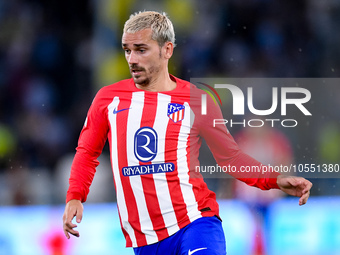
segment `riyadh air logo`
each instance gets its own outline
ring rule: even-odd
[[[136,131],[134,138],[134,153],[137,159],[142,162],[148,162],[152,160],[156,157],[157,153],[157,147],[158,137],[156,132],[153,128],[149,127],[142,127]]]
[[[184,118],[184,116],[185,106],[180,104],[174,103],[169,103],[168,106],[167,116],[175,123],[183,120]]]

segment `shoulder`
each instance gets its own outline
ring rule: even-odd
[[[171,74],[172,80],[173,78],[176,82],[178,87],[177,86],[176,92],[178,92],[184,95],[190,96],[190,100],[192,104],[193,101],[193,99],[200,99],[202,94],[206,93],[205,92],[197,87],[197,86],[190,82],[176,77],[172,75]],[[197,100],[194,100],[195,101]]]
[[[99,89],[94,98],[92,102],[92,106],[93,104],[95,108],[101,107],[99,108],[105,107],[111,103],[113,99],[117,96],[121,96],[124,92],[131,91],[131,81],[133,85],[133,83],[132,79],[127,79],[115,83],[110,85],[105,86]]]
[[[174,79],[176,82],[180,87],[180,88],[187,89],[199,90],[195,85],[186,80],[181,79],[172,75],[170,75],[172,79]]]

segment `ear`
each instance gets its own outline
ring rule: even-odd
[[[171,58],[172,54],[173,54],[174,46],[172,42],[167,42],[163,45],[162,49],[164,58],[169,59]]]

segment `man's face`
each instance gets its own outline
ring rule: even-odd
[[[152,80],[160,71],[164,62],[162,56],[161,49],[156,41],[151,38],[152,33],[151,29],[145,29],[134,33],[124,33],[122,37],[122,47],[124,50],[126,59],[129,65],[130,72],[135,83],[139,85],[145,86],[149,84]]]

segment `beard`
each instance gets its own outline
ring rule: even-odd
[[[135,84],[137,84],[144,87],[148,86],[150,83],[150,78],[146,77],[139,77],[133,76],[133,81],[134,79]]]
[[[148,86],[150,84],[152,76],[160,71],[160,66],[155,67],[155,66],[150,67],[149,70],[146,70],[145,68],[137,66],[138,65],[132,65],[130,68],[130,72],[135,84],[137,84],[144,87]],[[135,72],[142,72],[139,74],[135,74]]]
[[[137,84],[143,86],[147,86],[150,82],[150,78],[146,76],[146,72],[145,70],[141,71],[144,73],[140,74],[135,75],[133,71],[130,71],[132,77],[136,85]]]

